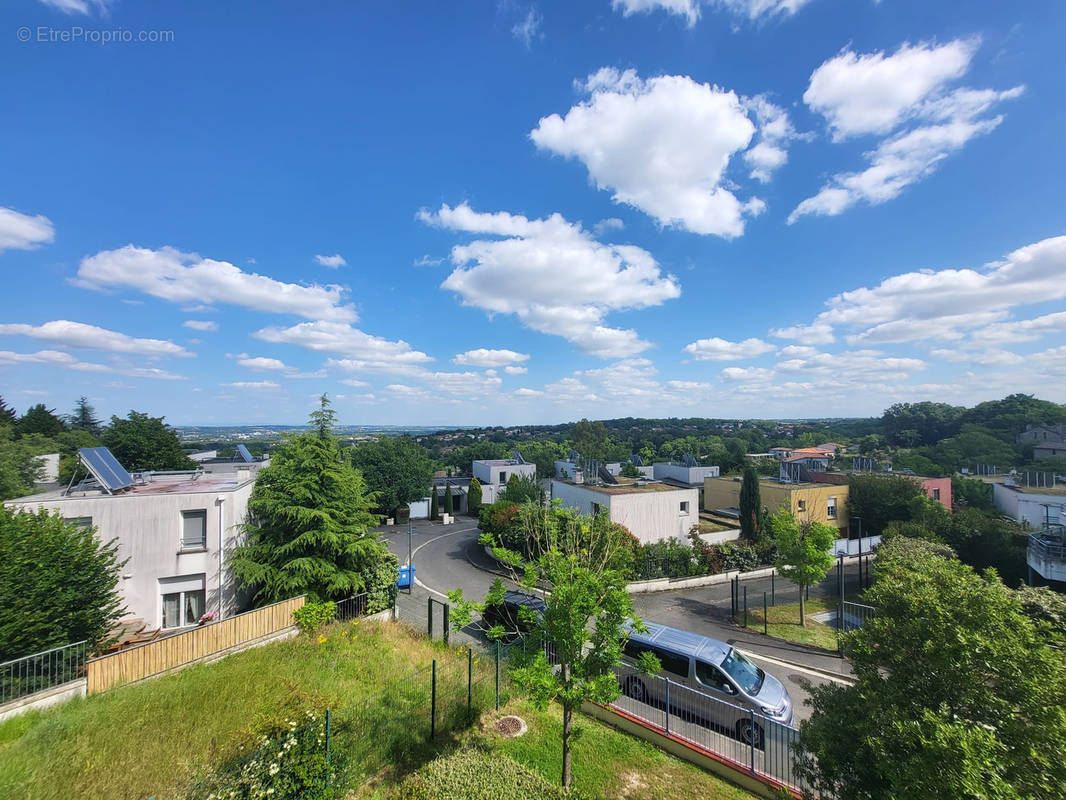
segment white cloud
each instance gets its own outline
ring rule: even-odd
[[[716,337],[697,340],[687,345],[682,349],[699,361],[723,361],[749,359],[774,350],[775,346],[756,338],[750,338],[737,342],[733,342]]]
[[[585,230],[556,213],[545,219],[531,219],[505,212],[480,213],[463,204],[455,208],[443,204],[437,212],[421,211],[418,217],[426,223],[462,232],[503,238],[480,239],[452,248],[451,258],[455,268],[441,286],[458,294],[464,304],[493,313],[515,314],[525,327],[566,338],[586,352],[606,358],[630,356],[651,346],[632,331],[603,326],[607,313],[656,306],[681,294],[675,277],[662,274],[652,254],[636,246],[600,244]]]
[[[623,220],[614,217],[599,220],[593,227],[593,231],[597,237],[601,237],[605,234],[614,231],[619,231],[624,230],[625,224]]]
[[[451,361],[458,365],[478,367],[501,367],[530,359],[529,355],[506,349],[488,349],[481,348],[458,354]]]
[[[695,381],[671,380],[666,382],[666,386],[671,389],[679,392],[692,393],[700,393],[712,391],[713,387],[710,383]]]
[[[950,314],[924,319],[906,318],[878,324],[854,335],[850,335],[845,338],[849,344],[874,344],[897,343],[934,340],[945,341],[962,339],[964,330],[975,329],[1001,319],[1007,315],[1007,311],[981,311],[972,313]]]
[[[314,258],[318,264],[332,269],[336,269],[347,265],[346,261],[340,254],[326,255],[317,254]]]
[[[136,367],[120,364],[103,364],[81,361],[69,353],[51,350],[45,350],[34,353],[17,353],[9,351],[0,351],[0,366],[7,366],[23,364],[41,364],[60,367],[85,372],[119,374],[131,377],[172,380],[180,380],[184,377],[161,369]]]
[[[217,322],[208,320],[187,320],[182,323],[184,327],[199,331],[216,331],[220,328]]]
[[[43,215],[31,216],[19,213],[9,208],[0,207],[0,253],[8,249],[32,250],[43,244],[50,243],[54,240],[54,228],[50,220]]]
[[[345,385],[354,387],[359,388],[365,387],[370,385],[368,382],[356,379],[341,379],[339,382]]]
[[[581,159],[596,187],[613,191],[613,201],[637,207],[666,226],[680,227],[691,232],[733,238],[744,233],[744,215],[757,215],[766,205],[756,197],[742,202],[727,185],[724,174],[732,156],[746,149],[757,131],[742,100],[733,92],[695,81],[687,76],[665,75],[642,80],[633,69],[622,72],[606,67],[589,76],[582,88],[590,98],[572,107],[563,118],[558,113],[542,118],[530,135],[537,146],[554,154]]]
[[[226,383],[222,384],[222,386],[239,389],[258,391],[270,391],[279,389],[280,385],[276,382],[267,380],[269,381],[262,381],[248,382],[242,381]]]
[[[584,401],[591,402],[599,399],[589,387],[576,378],[568,377],[548,384],[544,388],[546,394],[550,395],[555,402],[580,402]]]
[[[322,352],[348,357],[340,361],[330,360],[327,365],[337,365],[350,370],[364,369],[368,371],[398,372],[407,367],[433,361],[431,357],[421,351],[413,350],[406,341],[392,341],[365,333],[345,323],[325,321],[303,322],[287,328],[268,327],[251,334],[256,338],[269,342],[296,345],[315,352]]]
[[[414,260],[413,265],[417,267],[438,266],[444,262],[444,258],[434,258],[426,254],[417,259]]]
[[[805,376],[823,376],[844,377],[851,381],[859,379],[868,380],[888,380],[904,378],[910,373],[924,369],[926,364],[921,360],[915,358],[890,356],[879,350],[860,350],[835,353],[818,353],[808,356],[789,359],[778,363],[775,367],[776,371],[786,373],[801,373]]]
[[[758,126],[758,135],[756,143],[744,153],[744,159],[751,168],[750,177],[763,183],[769,182],[773,172],[787,162],[787,145],[797,135],[785,110],[772,103],[763,94],[755,97],[745,99],[744,104],[754,116]]]
[[[749,367],[744,368],[738,367],[728,367],[723,369],[721,374],[724,379],[733,382],[766,382],[773,378],[774,374],[774,370],[765,368]]]
[[[339,321],[354,321],[357,317],[352,305],[341,305],[344,291],[340,286],[301,285],[283,282],[255,273],[248,273],[228,262],[202,258],[196,254],[183,253],[169,246],[155,250],[128,245],[119,249],[101,252],[82,260],[74,284],[84,288],[99,290],[123,287],[133,288],[155,297],[178,303],[211,303],[235,305],[261,311],[290,314],[318,320]]]
[[[702,0],[703,4],[714,6],[735,15],[752,21],[777,15],[791,16],[811,0]],[[661,10],[684,18],[689,27],[694,26],[700,17],[701,0],[612,0],[612,7],[627,17],[637,13]]]
[[[860,134],[883,134],[892,130],[903,120],[917,114],[923,101],[933,96],[948,83],[965,75],[980,42],[974,40],[955,40],[940,46],[925,42],[914,45],[905,42],[892,56],[886,57],[883,51],[860,55],[847,49],[825,62],[812,73],[808,87],[803,96],[804,103],[827,119],[835,142]]]
[[[286,371],[292,369],[279,359],[267,357],[252,357],[242,354],[243,357],[239,357],[237,362],[240,366],[251,369],[258,370]]]
[[[539,397],[544,396],[545,392],[525,387],[514,390],[513,394],[518,397]]]
[[[95,8],[101,15],[105,16],[114,0],[40,0],[44,5],[69,14],[79,14],[90,15]]]
[[[831,343],[835,340],[832,330],[832,326],[824,323],[815,323],[810,325],[796,325],[771,330],[769,335],[781,339],[794,339],[805,345],[815,345]]]
[[[1044,315],[1033,319],[999,323],[987,326],[980,333],[980,342],[985,344],[990,343],[1007,343],[1033,341],[1049,333],[1057,333],[1066,330],[1066,311]]]
[[[531,3],[525,14],[511,29],[512,35],[528,49],[530,49],[534,41],[545,38],[542,29],[543,17],[537,8],[536,4]]]
[[[979,352],[969,352],[961,350],[939,349],[934,349],[929,352],[934,357],[951,362],[962,362],[980,366],[1004,366],[1017,364],[1024,361],[1023,357],[1015,353],[997,348],[989,348]]]
[[[83,323],[66,320],[54,320],[38,326],[16,323],[0,324],[0,335],[23,335],[63,347],[119,353],[152,356],[168,356],[191,357],[195,354],[169,340],[137,338],[118,332]]]
[[[965,74],[978,44],[977,40],[957,40],[938,47],[930,44],[904,45],[889,58],[880,52],[861,56],[847,50],[814,71],[804,99],[810,107],[826,116],[834,141],[841,141],[858,135],[896,131],[864,155],[869,167],[861,171],[834,174],[818,193],[802,201],[787,218],[790,225],[805,214],[836,216],[861,201],[875,205],[897,197],[905,188],[933,173],[939,163],[974,138],[994,130],[1004,117],[987,115],[995,104],[1021,96],[1023,86],[1002,91],[961,88],[948,92],[945,85]]]
[[[525,374],[528,372],[528,368],[524,367],[516,366],[504,366],[504,372],[509,375],[516,375]]]
[[[798,358],[808,357],[817,354],[817,349],[813,347],[804,345],[788,345],[779,349],[777,356],[784,358]]]

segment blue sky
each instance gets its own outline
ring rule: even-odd
[[[898,0],[605,0],[586,2],[152,2],[138,0],[11,0],[1,13],[0,52],[6,115],[0,134],[0,263],[7,293],[0,325],[0,393],[21,411],[37,401],[66,412],[83,393],[104,416],[136,408],[181,424],[300,423],[321,391],[331,394],[343,423],[514,424],[625,416],[791,417],[876,414],[894,401],[931,399],[968,405],[1019,390],[1066,402],[1066,218],[1064,214],[1066,87],[1061,62],[1066,6],[1057,1],[956,3]]]

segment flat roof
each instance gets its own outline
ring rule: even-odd
[[[631,483],[622,482],[624,478],[617,484],[599,484],[595,485],[581,484],[559,479],[553,479],[553,482],[561,483],[581,489],[614,495],[665,492],[696,491],[696,488],[682,487],[667,484],[661,481],[635,481]]]
[[[536,466],[530,462],[521,463],[514,459],[493,459],[491,460],[476,460],[472,463],[479,464],[483,464],[491,466]]]
[[[1054,486],[1046,487],[1018,486],[1020,485],[1010,486],[1004,483],[1000,483],[1004,488],[1017,491],[1026,494],[1033,494],[1062,495],[1066,495],[1066,484],[1059,483]]]
[[[65,487],[9,500],[5,503],[19,503],[50,502],[89,498],[122,497],[220,492],[233,491],[251,482],[253,478],[249,477],[243,480],[238,480],[233,473],[182,472],[165,474],[146,474],[143,479],[135,476],[135,484],[110,496],[103,488],[88,486],[81,488],[74,487],[68,495]]]

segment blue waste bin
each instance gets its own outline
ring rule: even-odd
[[[398,588],[409,588],[411,587],[416,569],[414,565],[401,565],[399,568],[399,572],[397,584]]]

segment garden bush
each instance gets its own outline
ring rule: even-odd
[[[579,797],[573,793],[565,793],[528,768],[501,754],[475,748],[463,748],[433,761],[405,781],[399,793],[400,800],[452,800],[459,797],[468,800],[527,800],[531,798],[544,798],[548,800]]]
[[[336,604],[331,601],[320,603],[307,603],[303,606],[293,611],[294,622],[302,633],[313,634],[327,624],[335,620],[336,616]]]
[[[735,541],[737,542],[725,542],[718,546],[718,552],[721,557],[723,571],[738,570],[744,572],[756,569],[760,563],[760,557],[755,547],[745,542]]]

